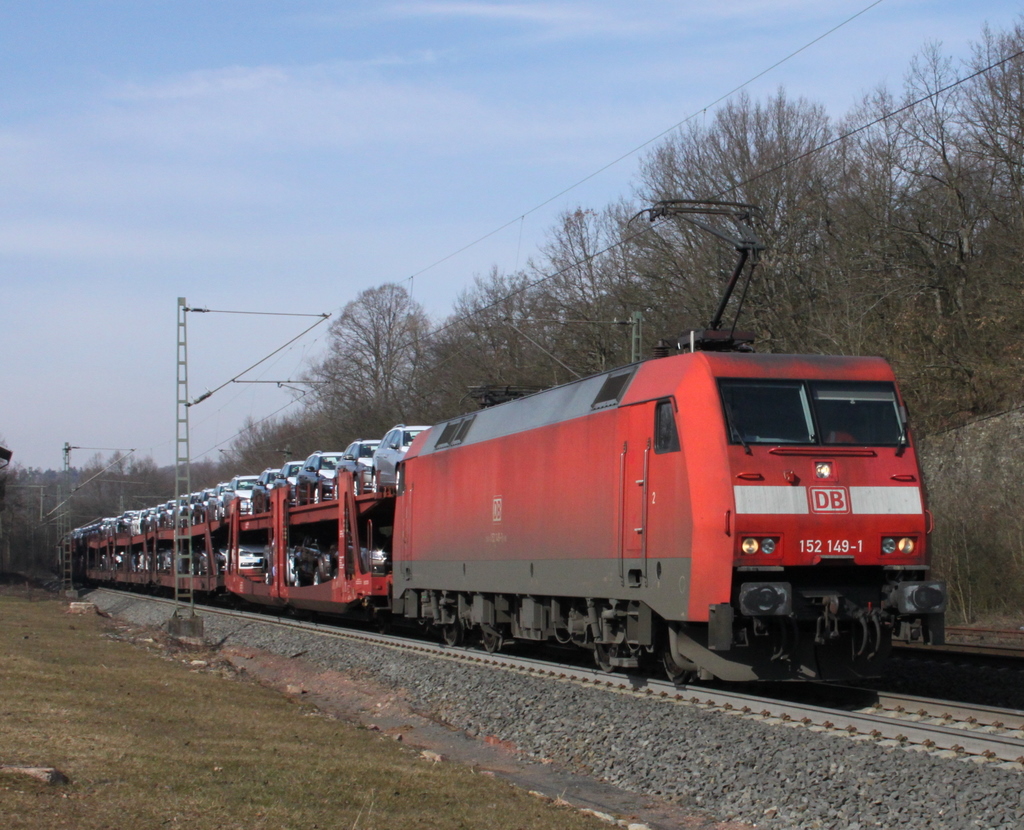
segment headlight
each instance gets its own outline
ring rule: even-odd
[[[740,546],[741,553],[745,555],[752,555],[760,553],[769,556],[776,552],[778,544],[778,539],[772,538],[743,537]]]
[[[890,536],[882,539],[882,550],[883,554],[891,554],[896,551],[897,545],[896,540]]]
[[[911,554],[915,548],[915,543],[913,539],[909,537],[904,537],[899,540],[897,547],[902,554]]]
[[[818,462],[815,466],[815,474],[818,479],[827,479],[831,477],[832,473],[832,465],[827,462]]]

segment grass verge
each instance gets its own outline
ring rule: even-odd
[[[0,595],[0,764],[56,767],[72,779],[69,785],[49,785],[20,775],[0,774],[0,821],[5,830],[73,828],[77,830],[172,828],[352,828],[491,828],[502,830],[606,827],[600,821],[565,807],[547,804],[503,782],[452,763],[433,763],[377,733],[340,722],[253,683],[195,670],[154,650],[146,651],[111,635],[109,622],[98,616],[68,616],[64,602]]]

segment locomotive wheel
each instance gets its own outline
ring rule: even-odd
[[[445,645],[451,647],[456,647],[462,644],[464,637],[464,629],[460,621],[441,626],[442,639]]]
[[[594,654],[595,662],[599,669],[605,672],[613,672],[613,667],[611,661],[613,646],[609,646],[604,644],[594,643]]]
[[[501,635],[495,631],[484,628],[481,634],[481,642],[485,651],[492,654],[498,652],[501,648],[503,644],[503,639]]]
[[[667,644],[662,652],[662,663],[666,674],[669,680],[674,683],[680,685],[694,682],[697,678],[696,666],[691,664],[691,667],[685,667],[678,664],[675,660]]]

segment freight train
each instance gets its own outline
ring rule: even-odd
[[[634,670],[656,658],[673,678],[714,677],[727,680],[848,679],[875,675],[894,638],[942,642],[946,587],[928,576],[928,533],[931,527],[906,411],[889,365],[877,358],[766,355],[697,351],[640,362],[443,422],[420,434],[404,458],[396,487],[361,494],[351,474],[342,472],[336,498],[295,505],[288,488],[274,489],[265,513],[244,515],[233,501],[227,515],[178,529],[201,573],[172,573],[174,528],[154,527],[143,533],[93,530],[77,535],[78,562],[88,579],[149,586],[185,580],[199,592],[229,592],[255,603],[431,624],[453,646],[471,635],[492,651],[507,642],[554,640],[592,650],[598,666]],[[254,567],[241,568],[243,555],[254,549],[268,552]],[[225,550],[223,572],[213,564]]]
[[[75,561],[88,580],[231,593],[252,603],[431,626],[452,647],[471,639],[491,652],[516,641],[554,642],[587,650],[604,670],[643,671],[658,663],[673,680],[853,680],[877,674],[895,639],[942,644],[946,589],[928,570],[931,526],[906,408],[889,365],[881,358],[753,354],[747,339],[715,325],[691,338],[683,353],[652,358],[444,421],[420,433],[403,459],[394,485],[365,492],[350,472],[340,472],[329,499],[300,504],[287,487],[272,490],[263,513],[246,515],[236,508],[177,530],[155,527],[142,532],[94,529],[77,534]],[[181,561],[206,563],[182,570]]]

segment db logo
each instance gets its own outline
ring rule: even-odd
[[[492,507],[492,522],[498,523],[502,521],[502,497],[498,496],[493,498]]]
[[[843,487],[812,487],[808,490],[812,513],[850,513],[848,490]]]

